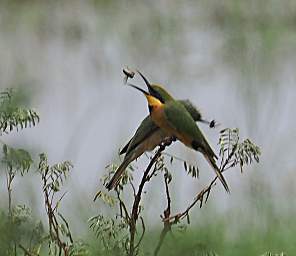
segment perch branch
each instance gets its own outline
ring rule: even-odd
[[[143,175],[137,192],[135,195],[129,222],[130,235],[130,239],[129,254],[131,256],[135,255],[136,250],[140,244],[141,243],[137,243],[136,247],[135,245],[136,224],[138,219],[139,213],[139,207],[143,190],[145,183],[150,180],[151,176],[151,174],[149,177],[149,173],[151,169],[161,155],[162,151],[164,151],[165,147],[171,143],[169,140],[167,143],[165,143],[161,144],[159,148],[151,160],[145,171]],[[142,221],[143,231],[145,231],[145,226],[143,226],[143,219]],[[142,239],[144,234],[141,235],[140,242]],[[152,173],[154,174],[155,172],[155,168]]]

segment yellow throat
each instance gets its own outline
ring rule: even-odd
[[[147,99],[149,107],[155,108],[156,107],[161,107],[163,104],[160,100],[155,97],[151,95],[145,95]]]

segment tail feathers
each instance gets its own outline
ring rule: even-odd
[[[130,162],[129,159],[125,159],[117,169],[115,173],[111,179],[106,186],[106,187],[109,191],[115,188],[118,184],[123,174]]]
[[[217,176],[221,182],[225,189],[227,193],[230,193],[230,191],[226,181],[218,167],[215,162],[214,158],[210,157],[206,154],[203,154],[206,159],[208,162],[213,168]]]

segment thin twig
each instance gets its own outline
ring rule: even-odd
[[[123,217],[122,210],[123,209],[125,214],[125,218],[129,223],[130,217],[125,204],[122,199],[121,199],[119,190],[117,188],[116,190],[117,198],[119,202],[120,208],[120,217],[124,218]]]
[[[155,173],[160,169],[162,168],[157,168],[156,164],[155,166],[154,164],[154,168],[150,175],[147,175],[146,180],[146,182],[150,181],[150,180],[155,174]]]
[[[63,216],[62,214],[58,213],[58,214],[62,220],[63,220],[67,228],[67,236],[72,244],[73,244],[74,240],[73,242],[72,234],[71,234],[69,225],[67,221]]]
[[[139,211],[139,207],[143,190],[145,183],[148,181],[147,178],[151,169],[161,155],[161,153],[165,148],[167,144],[162,144],[151,160],[145,171],[143,175],[137,192],[135,196],[130,217],[129,225],[130,231],[130,239],[129,254],[130,256],[134,256],[137,248],[137,246],[135,246],[136,223],[138,219]],[[140,240],[142,240],[141,237]],[[136,244],[139,245],[139,244],[140,243]]]
[[[11,166],[6,174],[6,179],[8,195],[8,211],[10,219],[12,219],[12,183],[14,178],[14,174],[12,169]]]
[[[140,238],[138,242],[135,247],[136,248],[138,248],[140,245],[144,237],[145,232],[146,230],[144,221],[141,215],[140,218],[142,226],[142,233]]]
[[[171,226],[172,224],[169,219],[171,210],[171,200],[169,190],[168,181],[168,177],[166,173],[164,174],[165,186],[167,202],[167,207],[164,211],[164,216],[162,217],[164,224],[164,226],[160,235],[160,238],[158,243],[155,249],[154,254],[156,256],[157,256],[163,243],[164,239],[169,231],[171,231]]]
[[[136,197],[136,192],[134,184],[130,181],[132,180],[129,181],[132,188],[134,197]]]
[[[50,235],[51,239],[57,243],[59,252],[58,255],[61,255],[63,251],[65,256],[69,255],[68,254],[68,247],[66,243],[61,240],[60,235],[59,228],[59,224],[56,216],[55,213],[57,209],[59,201],[57,203],[55,207],[53,207],[53,201],[55,193],[55,192],[51,190],[50,186],[48,186],[47,181],[48,181],[47,176],[47,172],[42,174],[43,186],[44,195],[45,207],[48,218],[49,230]],[[70,230],[68,229],[68,237],[71,243],[73,243],[73,240],[71,236]],[[67,227],[69,227],[68,224],[64,218],[60,216],[65,223]],[[61,200],[64,195],[59,199]]]
[[[56,203],[55,207],[53,208],[53,212],[58,208],[59,204],[65,195],[66,195],[67,191],[65,192],[64,192],[60,198]]]
[[[189,212],[196,204],[196,203],[200,202],[200,208],[201,208],[204,201],[204,196],[206,195],[205,203],[208,200],[211,190],[216,183],[216,181],[218,177],[216,176],[210,183],[210,184],[199,192],[192,203],[182,212],[174,215],[170,217],[163,220],[164,222],[167,221],[172,221],[173,219],[173,224],[177,223],[179,220],[184,218],[188,216]],[[221,173],[224,172],[230,168],[226,167],[227,165],[230,161],[234,153],[235,149],[234,147],[229,155],[229,156],[225,161],[224,163],[221,163],[222,168],[221,169]]]
[[[23,246],[20,244],[19,243],[19,247],[24,251],[24,255],[27,256],[37,256],[37,255],[29,251]]]

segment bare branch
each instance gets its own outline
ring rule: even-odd
[[[130,240],[129,255],[133,256],[134,254],[135,256],[135,252],[139,245],[135,246],[136,221],[137,223],[139,212],[139,207],[143,190],[145,183],[150,180],[151,176],[151,174],[149,179],[149,173],[151,169],[161,155],[162,151],[164,151],[164,150],[167,145],[167,143],[165,143],[161,145],[151,160],[145,171],[143,175],[137,192],[133,203],[132,210],[129,223],[130,233]],[[139,239],[142,240],[142,238]]]
[[[136,248],[138,248],[140,245],[144,237],[145,232],[146,228],[145,230],[145,224],[143,219],[141,215],[140,218],[142,226],[142,233],[140,238],[138,242],[135,247]]]
[[[169,231],[171,231],[171,227],[172,223],[170,221],[171,204],[171,200],[169,192],[169,185],[168,187],[169,179],[167,173],[165,173],[164,176],[165,186],[167,202],[167,207],[164,211],[164,216],[161,216],[163,220],[164,224],[164,226],[160,235],[160,238],[158,243],[155,249],[154,254],[156,256],[157,256],[163,243],[164,239]]]
[[[125,204],[123,200],[121,199],[119,190],[117,188],[116,190],[117,198],[119,202],[120,210],[120,217],[123,217],[122,210],[123,208],[125,215],[125,220],[126,218],[129,222],[130,218],[130,217]]]
[[[25,256],[37,256],[37,254],[35,254],[26,249],[25,247],[20,244],[19,243],[19,247],[23,250]]]

